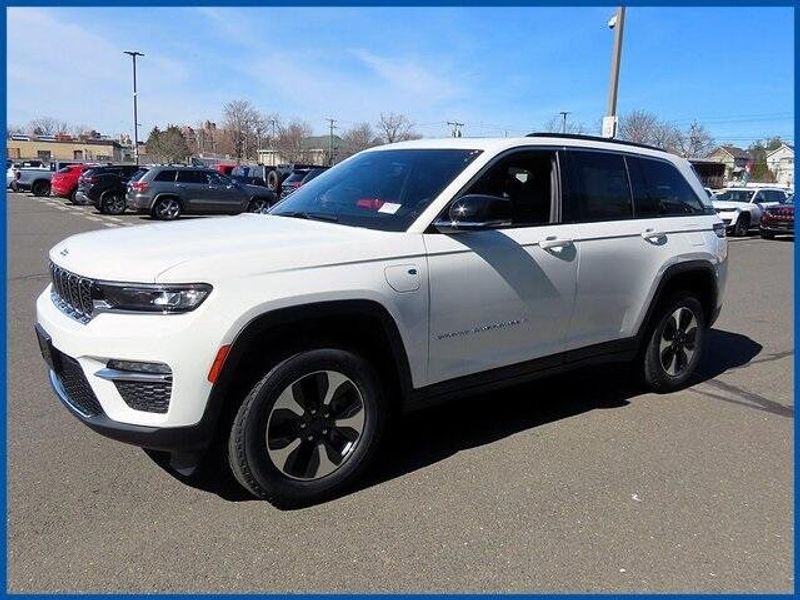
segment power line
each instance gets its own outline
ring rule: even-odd
[[[329,122],[329,148],[328,161],[329,165],[333,165],[333,158],[334,130],[337,129],[336,123],[336,119],[330,118],[325,119]]]

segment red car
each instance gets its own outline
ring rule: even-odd
[[[794,221],[795,219],[794,198],[793,194],[783,203],[776,206],[768,207],[762,215],[759,226],[761,237],[765,239],[771,239],[778,235],[794,235]]]
[[[73,202],[77,204],[75,195],[78,185],[78,180],[82,173],[87,170],[91,166],[82,164],[68,165],[52,175],[51,182],[51,195],[53,195],[69,199]]]

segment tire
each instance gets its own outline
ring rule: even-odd
[[[309,350],[296,354],[276,365],[253,386],[234,418],[228,442],[228,460],[235,478],[249,492],[282,508],[292,508],[320,502],[344,490],[358,478],[375,454],[385,426],[388,412],[376,372],[364,358],[345,350],[328,348]],[[339,381],[332,393],[330,381]],[[337,413],[347,417],[335,419]],[[348,426],[341,424],[346,418]],[[326,395],[326,391],[337,395]]]
[[[277,169],[274,169],[268,173],[267,178],[267,186],[269,190],[279,195],[281,185],[284,178],[281,175]]]
[[[255,197],[250,199],[249,204],[248,202],[247,212],[254,213],[263,213],[269,206],[269,202],[266,198],[260,197]]]
[[[775,234],[763,231],[762,232],[761,230],[760,235],[762,239],[771,240],[775,238]]]
[[[99,207],[99,211],[104,214],[117,215],[124,214],[126,207],[126,202],[125,195],[120,192],[109,191],[109,192],[104,193],[100,200]]]
[[[750,227],[750,217],[748,213],[743,213],[739,215],[739,216],[733,229],[733,237],[745,237],[748,235]]]
[[[174,197],[164,197],[156,199],[150,214],[154,219],[163,220],[173,220],[179,218],[182,212],[181,201]]]
[[[46,181],[37,181],[32,184],[31,191],[33,195],[39,197],[46,196],[50,194],[50,183]]]
[[[669,393],[683,388],[691,377],[701,357],[706,330],[706,321],[701,303],[691,292],[683,291],[669,296],[667,300],[661,304],[655,315],[654,324],[650,329],[643,356],[642,366],[644,382],[652,390],[658,393]],[[676,339],[676,324],[678,335]]]

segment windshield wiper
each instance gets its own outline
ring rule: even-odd
[[[329,214],[300,211],[288,211],[281,213],[273,213],[277,216],[283,216],[313,220],[332,222],[337,222],[340,220],[337,216]]]

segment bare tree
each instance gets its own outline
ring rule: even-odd
[[[12,124],[8,123],[7,126],[7,137],[11,137],[13,135],[25,135],[26,131],[24,127],[17,125]]]
[[[418,139],[423,136],[416,133],[414,130],[415,123],[409,119],[406,115],[390,112],[388,113],[380,113],[380,117],[376,125],[383,143],[391,143],[409,140]]]
[[[564,130],[563,123],[563,118],[560,116],[553,116],[544,123],[543,127],[543,131],[546,132],[560,133]],[[588,134],[588,130],[583,123],[568,119],[566,125],[566,133],[573,134]]]
[[[60,133],[66,132],[69,128],[68,124],[52,117],[47,116],[43,116],[31,120],[28,125],[28,130],[30,134],[41,136],[54,136]]]
[[[684,136],[682,150],[681,154],[685,157],[689,158],[691,157],[698,158],[707,156],[714,148],[714,139],[705,127],[697,121],[693,121]]]
[[[312,129],[306,122],[295,119],[290,122],[287,125],[277,124],[277,136],[273,143],[274,148],[277,150],[281,157],[291,163],[304,162],[306,155],[305,140],[312,135]]]
[[[341,160],[364,150],[381,144],[382,142],[375,132],[370,124],[366,122],[362,122],[354,125],[349,129],[344,132],[342,136],[343,142],[337,157]]]
[[[262,117],[252,104],[248,100],[238,99],[226,103],[223,108],[224,116],[224,127],[230,135],[233,146],[233,154],[238,162],[251,155],[253,148],[256,144],[255,132]]]
[[[651,113],[640,110],[636,110],[622,117],[619,124],[619,135],[620,139],[638,143],[651,144],[655,135],[655,131],[659,123],[658,118]]]

